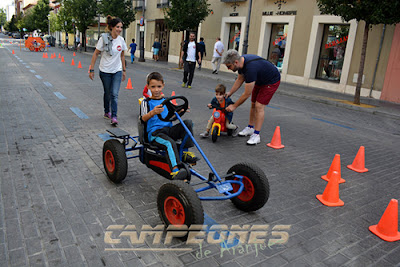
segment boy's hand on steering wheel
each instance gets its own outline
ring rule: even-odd
[[[163,105],[158,105],[153,109],[156,115],[157,114],[161,114],[163,111],[164,110]]]

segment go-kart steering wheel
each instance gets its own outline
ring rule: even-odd
[[[171,121],[171,122],[176,120],[178,118],[175,116],[175,112],[176,112],[181,116],[186,112],[189,106],[188,105],[188,101],[186,97],[182,96],[175,96],[167,98],[160,104],[164,106],[166,106],[168,110],[168,114],[163,118],[160,113],[158,115],[159,119],[166,122]],[[171,101],[175,99],[180,99],[184,101],[184,103],[180,105],[176,105],[171,102]]]

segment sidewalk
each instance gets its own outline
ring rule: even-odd
[[[282,82],[277,92],[279,94],[291,96],[327,104],[359,111],[382,115],[393,118],[400,119],[400,104],[380,100],[366,97],[361,97],[361,107],[353,104],[354,95],[345,94],[326,90],[318,88],[309,87],[285,82]],[[200,71],[196,68],[195,73],[195,77],[201,77],[222,82],[233,82],[237,74],[232,72],[225,72],[221,71],[216,75],[209,69],[204,68]],[[145,62],[138,62],[134,64],[139,64],[172,70],[174,70],[182,72],[183,70],[178,68],[178,64],[167,62],[156,62],[147,58]]]

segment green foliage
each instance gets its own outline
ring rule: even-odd
[[[322,14],[328,14],[340,16],[346,21],[351,21],[349,20],[355,19],[358,21],[364,20],[368,25],[385,24],[394,24],[400,22],[400,1],[386,0],[382,0],[378,1],[374,0],[317,0],[318,6]]]
[[[18,21],[16,16],[14,15],[13,15],[10,21],[8,21],[5,25],[5,29],[10,32],[14,32],[18,31],[17,23]]]
[[[100,2],[100,12],[105,18],[108,14],[109,15],[120,18],[123,22],[125,28],[129,27],[130,23],[135,20],[135,12],[133,8],[132,1],[133,0],[104,0]]]
[[[21,19],[18,23],[19,23],[19,28],[21,29],[26,28],[28,32],[32,32],[32,31],[36,30],[33,14],[32,15],[33,11],[32,9],[28,9],[25,13]]]
[[[66,15],[72,17],[75,21],[74,23],[80,32],[85,33],[89,26],[96,23],[97,7],[97,0],[64,0],[63,2]]]
[[[211,10],[209,8],[210,4],[207,3],[207,0],[171,0],[170,2],[172,6],[164,9],[164,15],[167,26],[171,31],[176,32],[187,30],[196,29],[201,22],[210,14]]]
[[[68,13],[68,10],[67,10],[63,7],[58,11],[57,16],[57,28],[58,28],[63,32],[73,33],[72,20],[72,15]]]
[[[6,10],[2,8],[0,8],[0,26],[1,26],[5,25],[6,21]]]
[[[33,9],[32,15],[35,29],[39,29],[43,32],[47,32],[49,23],[48,16],[51,9],[49,5],[49,2],[45,0],[39,0],[37,4]]]

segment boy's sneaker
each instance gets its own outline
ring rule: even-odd
[[[183,88],[186,87],[186,83],[182,83],[182,85],[181,85]]]
[[[206,131],[202,133],[199,135],[203,138],[205,138],[209,137],[209,133],[210,132]]]
[[[182,156],[182,161],[189,164],[195,165],[196,163],[199,159],[200,158],[197,158],[193,152],[185,151]]]
[[[253,134],[254,134],[254,128],[251,128],[247,126],[248,127],[245,127],[242,131],[237,134],[240,136],[249,136]]]
[[[107,113],[105,113],[103,117],[105,118],[103,119],[111,119],[111,112]]]
[[[247,142],[248,145],[255,145],[259,143],[260,143],[260,138],[259,134],[252,134]]]
[[[116,126],[118,125],[117,117],[112,117],[111,121],[111,125]]]
[[[181,169],[177,171],[173,172],[170,173],[171,177],[171,179],[176,180],[184,180],[186,179],[188,174],[187,173],[186,169],[182,169],[184,168]]]
[[[193,87],[190,85],[188,85],[187,88],[191,89]]]
[[[238,135],[239,129],[239,128],[237,125],[236,128],[233,130],[232,135],[233,137],[234,135],[234,137]]]

